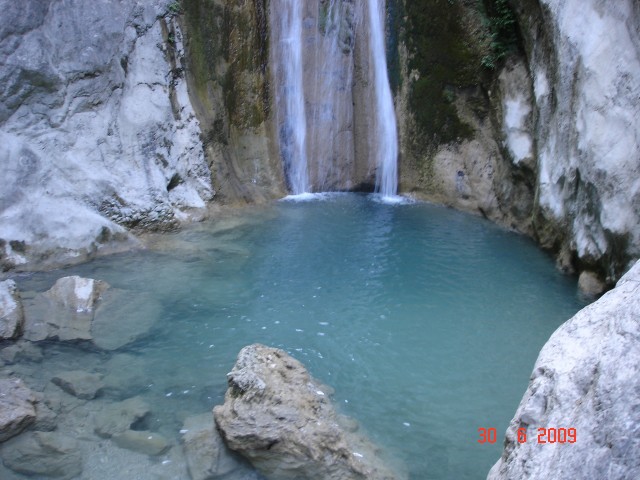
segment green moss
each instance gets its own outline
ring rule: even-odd
[[[465,25],[467,3],[460,0],[406,0],[404,4],[406,21],[404,41],[410,54],[409,69],[418,73],[418,80],[413,83],[409,100],[411,110],[415,115],[418,125],[424,134],[439,144],[448,143],[469,138],[473,135],[473,129],[459,118],[454,103],[457,91],[481,84],[484,80],[481,64],[482,52],[479,43]]]
[[[486,26],[490,33],[490,51],[482,58],[481,62],[484,67],[491,69],[495,69],[502,60],[510,53],[517,49],[518,43],[517,25],[514,13],[508,3],[508,0],[483,0],[480,6],[485,17]]]
[[[213,108],[215,100],[211,98],[211,85],[221,86],[225,107],[231,124],[243,127],[255,127],[263,123],[268,113],[268,83],[266,79],[268,59],[268,35],[266,13],[266,0],[255,0],[251,2],[231,1],[222,3],[214,0],[181,0],[189,40],[188,51],[190,72],[198,96],[206,108]]]

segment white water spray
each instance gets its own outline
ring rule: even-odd
[[[277,45],[275,49],[276,60],[275,64],[276,96],[280,149],[289,186],[293,194],[301,194],[309,191],[309,183],[306,150],[306,119],[303,86],[302,33],[302,3],[298,0],[273,0],[272,5],[272,12],[270,16],[273,23],[279,22],[278,28],[272,27],[272,31],[280,32],[280,37],[276,39]]]
[[[368,0],[369,11],[371,60],[374,68],[374,78],[376,105],[375,138],[378,143],[373,151],[376,156],[376,182],[375,191],[385,197],[394,197],[397,192],[397,167],[398,145],[396,119],[392,96],[388,78],[386,56],[384,18],[385,0]]]

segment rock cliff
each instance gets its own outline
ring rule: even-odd
[[[404,191],[464,209],[479,212],[491,219],[533,236],[542,246],[558,253],[560,266],[567,270],[589,270],[612,286],[640,255],[640,181],[637,174],[640,164],[640,144],[637,133],[640,123],[640,7],[632,0],[618,2],[538,0],[523,1],[487,0],[480,2],[392,2],[398,10],[398,67],[400,80],[396,96],[401,138],[401,186]]]
[[[637,318],[640,307],[640,262],[636,264],[619,282],[615,289],[581,311],[557,330],[543,348],[535,365],[528,388],[507,431],[503,455],[490,472],[488,480],[516,479],[520,480],[580,478],[617,480],[640,478],[640,402],[637,394],[640,389],[640,325]],[[576,434],[574,443],[559,442],[555,433],[543,436],[546,444],[538,443],[539,428],[551,429],[574,428]],[[526,442],[518,441],[518,429],[528,432]]]
[[[0,178],[0,265],[5,269],[33,263],[44,265],[82,259],[110,246],[113,240],[133,241],[126,229],[170,229],[190,218],[200,216],[214,193],[201,142],[199,124],[189,99],[183,73],[182,33],[166,1],[65,2],[57,0],[29,0],[19,3],[1,0],[3,19],[0,29],[0,156],[3,172]]]
[[[536,162],[537,182],[534,221],[536,233],[542,244],[570,252],[578,268],[595,270],[611,284],[640,256],[640,180],[637,174],[640,164],[640,139],[637,134],[640,123],[640,8],[634,0],[623,0],[615,3],[598,0],[541,1],[513,2],[520,25],[530,75],[531,97],[522,96],[514,108],[526,114],[521,116],[522,136],[530,139]],[[506,132],[506,142],[516,141],[514,135]]]

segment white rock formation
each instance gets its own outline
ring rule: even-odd
[[[598,479],[617,480],[640,478],[640,354],[640,261],[618,283],[615,289],[581,311],[557,330],[543,348],[538,358],[527,390],[507,431],[504,452],[489,474],[488,480]],[[575,428],[576,443],[538,443],[538,428]],[[521,428],[527,429],[527,442],[518,442],[517,431]]]
[[[24,316],[22,303],[15,284],[14,280],[7,280],[0,283],[0,340],[7,339],[11,339],[15,338],[21,334],[24,323]]]
[[[526,94],[506,96],[505,130],[507,143],[515,161],[526,155],[526,113],[530,108],[534,119],[530,135],[535,141],[537,156],[537,199],[540,222],[556,225],[562,238],[542,238],[543,243],[564,243],[563,247],[575,253],[582,264],[597,270],[612,283],[629,267],[629,260],[640,258],[640,80],[640,7],[635,0],[608,2],[601,0],[539,0],[525,3],[515,2],[528,56],[531,85],[517,84],[522,89],[532,88],[532,105],[526,105]]]
[[[209,169],[201,146],[199,126],[190,103],[182,73],[182,33],[173,18],[166,16],[168,0],[122,0],[110,2],[63,2],[48,0],[27,0],[23,2],[0,0],[3,19],[0,29],[0,153],[0,267],[6,269],[32,262],[53,264],[83,258],[109,246],[112,240],[131,240],[123,226],[167,229],[201,212],[213,194]]]

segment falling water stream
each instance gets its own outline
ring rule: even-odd
[[[397,192],[397,164],[398,150],[397,129],[393,101],[388,79],[385,44],[385,0],[370,0],[357,2],[338,0],[296,2],[289,0],[274,0],[271,4],[271,27],[273,76],[276,87],[276,119],[280,151],[289,190],[295,195],[307,192],[348,190],[361,183],[368,183],[374,171],[376,192],[386,199],[391,199]],[[360,72],[359,83],[372,91],[356,102],[354,71],[357,61]],[[366,139],[367,147],[360,150],[370,157],[362,159],[363,153],[356,154],[356,131]],[[354,124],[359,122],[365,125],[359,131]],[[355,53],[360,48],[360,57]]]
[[[272,31],[279,32],[280,36],[276,38],[273,53],[277,58],[275,62],[276,96],[279,144],[289,188],[293,194],[301,194],[309,190],[308,168],[307,164],[306,141],[307,129],[303,88],[302,2],[295,0],[278,0],[273,2],[273,12],[270,16],[272,23]]]
[[[376,133],[375,137],[377,144],[372,150],[376,156],[376,192],[380,193],[383,198],[391,198],[397,194],[397,165],[398,149],[397,130],[395,112],[388,78],[386,57],[384,21],[385,0],[368,0],[370,27],[370,41],[371,57],[374,68],[374,77],[376,108]]]

